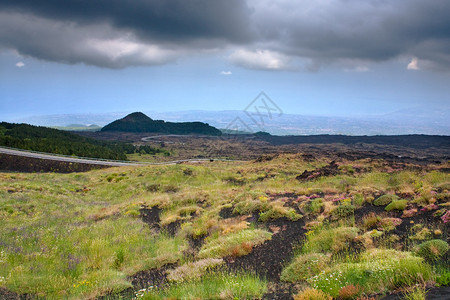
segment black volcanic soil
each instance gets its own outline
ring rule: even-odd
[[[446,286],[448,287],[443,287],[427,289],[426,299],[429,300],[449,300],[450,298],[450,286]],[[387,295],[387,296],[381,298],[380,300],[399,300],[404,299],[404,294],[400,293],[396,293],[396,294]]]
[[[143,222],[147,224],[152,228],[159,229],[160,227],[159,223],[160,221],[160,216],[161,210],[159,207],[155,206],[153,207],[147,208],[149,207],[144,207],[140,209],[140,216]]]
[[[105,166],[90,164],[73,163],[69,162],[64,162],[20,156],[5,154],[0,154],[0,171],[28,172],[54,172],[61,173],[84,172],[95,169],[108,168]]]
[[[0,287],[0,299],[8,300],[12,300],[21,299],[20,295],[13,292],[7,290],[7,289]]]
[[[448,148],[450,147],[450,136],[422,135],[400,135],[358,136],[336,135],[321,135],[299,136],[276,136],[268,135],[266,136],[260,136],[257,138],[266,141],[273,145],[300,144],[329,144],[338,143],[347,145],[360,143],[386,145],[399,146],[419,149],[424,148],[436,147],[439,148],[443,147]]]
[[[160,268],[141,271],[129,277],[133,286],[132,288],[129,288],[119,293],[114,294],[110,294],[96,298],[100,300],[125,299],[133,299],[138,291],[142,289],[155,288],[162,287],[168,284],[167,278],[166,271],[176,266],[172,264],[168,264]]]
[[[325,157],[332,160],[346,159],[355,160],[367,158],[425,165],[430,163],[437,164],[450,160],[450,136],[411,135],[395,136],[352,136],[330,135],[298,136],[271,136],[241,135],[223,135],[219,137],[207,136],[166,136],[162,135],[143,143],[140,138],[157,135],[153,133],[105,132],[76,132],[81,135],[102,140],[123,141],[149,145],[153,147],[161,147],[172,152],[172,156],[166,157],[159,157],[158,160],[164,161],[177,159],[198,158],[224,158],[248,160],[257,159],[262,156],[266,159],[270,159],[270,155],[282,153],[303,153],[306,159],[310,157],[320,158]]]
[[[275,282],[279,281],[280,275],[284,265],[288,261],[292,258],[294,245],[298,244],[306,231],[304,228],[304,222],[301,220],[294,222],[284,218],[266,223],[267,226],[279,228],[279,232],[273,234],[272,238],[261,245],[254,248],[252,252],[248,255],[234,258],[229,256],[225,259],[229,268],[233,270],[253,270],[259,275]]]
[[[305,170],[304,172],[296,177],[297,180],[304,181],[311,181],[323,176],[333,176],[339,174],[339,169],[337,164],[333,161],[328,165],[321,168],[310,171]]]

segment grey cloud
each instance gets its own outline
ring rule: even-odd
[[[169,41],[176,41],[192,39],[222,39],[233,42],[238,42],[250,39],[249,10],[244,1],[234,0],[142,0],[125,1],[121,0],[42,0],[38,1],[32,0],[1,0],[0,9],[14,12],[34,14],[47,18],[64,21],[70,21],[83,24],[102,23],[110,23],[115,27],[121,29],[132,30],[142,38],[155,39]]]
[[[445,0],[423,1],[419,0],[397,1],[373,0],[369,1],[351,0],[329,1],[302,1],[293,6],[292,1],[277,1],[255,0],[254,5],[259,7],[255,12],[254,21],[258,31],[262,33],[259,40],[260,45],[268,44],[271,49],[294,56],[313,59],[315,65],[327,64],[337,60],[347,60],[351,59],[375,62],[384,61],[401,56],[410,56],[425,59],[450,69],[448,46],[450,35],[450,2]],[[270,16],[271,22],[266,23]]]
[[[122,68],[136,65],[156,65],[169,62],[186,53],[186,49],[175,49],[157,45],[141,43],[130,33],[117,31],[107,24],[94,24],[81,26],[73,23],[63,23],[28,15],[9,13],[10,14],[0,13],[0,47],[15,49],[19,53],[26,56],[30,56],[40,59],[70,64],[81,63],[110,68]]]
[[[237,49],[231,60],[240,66],[259,69],[287,69],[290,62],[308,62],[307,69],[314,70],[333,63],[340,65],[348,64],[352,68],[364,68],[369,63],[375,63],[400,58],[417,58],[420,69],[450,70],[450,0],[401,0],[397,1],[381,0],[292,1],[288,0],[215,0],[135,0],[131,1],[111,0],[40,0],[1,0],[0,5],[0,45],[17,50],[21,54],[59,62],[76,63],[80,62],[104,67],[119,68],[135,65],[150,65],[170,62],[178,57],[209,49]],[[274,55],[283,58],[278,65]],[[274,62],[265,61],[266,57]]]

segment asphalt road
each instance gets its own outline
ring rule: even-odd
[[[40,159],[52,160],[62,162],[67,162],[98,165],[114,167],[125,166],[134,166],[157,165],[170,165],[187,162],[196,163],[206,162],[211,161],[240,161],[238,160],[216,159],[211,159],[207,158],[203,159],[189,159],[170,161],[166,162],[152,163],[128,162],[116,161],[105,160],[92,158],[80,158],[65,156],[58,155],[46,153],[32,152],[24,150],[4,148],[5,147],[0,147],[0,153],[18,156],[28,157]]]
[[[103,160],[91,159],[79,158],[71,157],[40,153],[26,151],[24,150],[19,150],[11,149],[0,147],[0,153],[18,156],[29,157],[33,158],[51,160],[63,162],[79,163],[86,164],[91,164],[98,165],[115,167],[116,166],[141,166],[146,164],[127,162],[120,162]]]

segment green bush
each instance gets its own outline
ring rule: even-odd
[[[359,229],[355,227],[337,227],[339,228],[327,229],[321,229],[315,232],[307,233],[307,237],[308,239],[305,243],[302,250],[306,253],[313,253],[311,252],[320,253],[318,252],[327,253],[329,252],[336,253],[345,249],[346,249],[350,246],[350,242],[354,240],[358,235]]]
[[[269,220],[279,219],[280,218],[285,217],[292,221],[296,221],[303,217],[302,216],[302,215],[296,213],[296,211],[292,208],[288,207],[284,207],[283,205],[276,202],[271,202],[268,206],[266,211],[262,212],[260,212],[259,216],[259,220],[263,222],[265,222]]]
[[[256,211],[260,211],[259,216],[259,220],[264,222],[285,217],[292,221],[296,221],[303,217],[302,215],[297,213],[293,208],[289,207],[285,207],[283,201],[267,201],[267,196],[261,196],[256,200],[252,199],[252,200],[241,201],[237,203],[232,213],[239,214],[249,214]]]
[[[306,211],[312,214],[317,214],[321,212],[324,205],[323,202],[324,199],[322,198],[318,198],[311,200],[311,202],[305,207]]]
[[[426,228],[423,224],[415,224],[411,229],[412,235],[408,237],[412,240],[422,241],[430,239],[432,237],[432,233],[430,229]]]
[[[334,209],[331,213],[332,218],[336,220],[342,219],[353,215],[354,213],[355,208],[353,205],[345,204],[343,205],[341,205]]]
[[[399,197],[393,194],[387,194],[383,195],[374,200],[373,204],[377,206],[384,206],[390,204],[392,201],[400,199],[399,198]]]
[[[439,260],[448,250],[449,246],[447,242],[439,239],[435,239],[422,243],[416,247],[418,248],[417,249],[416,253],[428,261],[432,261],[431,262]]]
[[[407,200],[394,200],[389,204],[385,207],[386,212],[387,211],[398,210],[402,211],[405,210],[408,202]]]
[[[363,226],[366,230],[375,229],[377,229],[379,226],[379,222],[380,222],[382,218],[379,216],[372,212],[365,216],[364,216],[362,220]]]
[[[294,282],[308,279],[309,278],[320,273],[321,270],[325,269],[330,261],[330,257],[326,255],[318,253],[312,253],[308,254],[300,255],[293,260],[287,267],[283,269],[280,279],[283,281]]]

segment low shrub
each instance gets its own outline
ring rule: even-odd
[[[191,205],[189,206],[185,206],[179,207],[175,209],[165,211],[161,214],[161,218],[160,225],[162,226],[166,226],[174,222],[178,221],[189,220],[194,215],[199,215],[202,209],[201,207],[195,205]]]
[[[374,229],[370,231],[369,231],[364,234],[364,236],[368,236],[372,238],[377,238],[382,236],[383,235],[383,231],[379,231],[379,230]]]
[[[303,217],[299,214],[291,207],[285,207],[283,201],[274,201],[268,202],[266,196],[262,196],[258,199],[254,199],[243,201],[238,202],[235,206],[233,213],[243,215],[252,213],[256,211],[260,212],[259,216],[259,220],[263,222],[270,220],[281,218],[285,217],[292,221],[296,221]]]
[[[375,229],[379,227],[379,222],[381,221],[381,217],[376,215],[376,214],[372,212],[370,213],[364,217],[363,218],[363,227],[367,230]]]
[[[271,238],[272,234],[264,230],[258,229],[246,229],[241,231],[218,237],[213,239],[207,240],[198,253],[198,258],[221,258],[229,255],[238,256],[242,256],[251,252],[253,247],[261,244],[265,241]]]
[[[357,193],[359,194],[355,194],[352,199],[353,200],[353,204],[358,207],[362,206],[363,205],[365,201],[364,196],[363,194]]]
[[[338,293],[340,299],[346,300],[349,299],[354,299],[360,294],[362,289],[360,286],[356,286],[352,284],[351,284],[341,288]]]
[[[296,221],[300,219],[302,215],[296,213],[296,211],[292,208],[283,206],[284,204],[283,202],[279,201],[273,201],[275,202],[270,202],[267,206],[266,210],[260,213],[259,216],[259,220],[263,222],[265,222],[269,220],[278,219],[284,217],[285,217],[292,221]]]
[[[197,280],[185,281],[181,283],[166,286],[162,288],[151,288],[141,293],[138,297],[143,300],[172,299],[261,299],[263,295],[267,290],[267,282],[255,275],[251,274],[208,273],[200,279],[202,280]]]
[[[407,200],[393,200],[392,202],[385,207],[385,210],[389,212],[390,211],[394,210],[398,210],[402,211],[405,210],[408,202]]]
[[[418,210],[414,208],[413,209],[405,210],[403,211],[402,218],[408,218],[412,217],[417,214]]]
[[[358,235],[359,229],[355,227],[337,227],[339,228],[325,229],[320,229],[307,235],[307,240],[302,248],[305,253],[327,253],[329,252],[336,253],[345,249],[348,249],[351,242],[355,240]]]
[[[250,223],[246,221],[245,221],[244,217],[241,217],[237,218],[232,218],[221,220],[219,223],[219,227],[221,231],[221,234],[224,235],[240,231],[249,228]]]
[[[335,208],[331,213],[332,218],[336,220],[342,219],[353,215],[354,213],[355,208],[353,205],[345,204],[343,205],[341,205]]]
[[[151,184],[145,185],[145,189],[150,192],[158,192],[160,190],[161,186],[161,184],[158,184],[155,183]]]
[[[449,250],[449,246],[447,242],[439,239],[435,239],[420,244],[417,247],[416,253],[423,258],[428,261],[433,262],[438,260]]]
[[[314,288],[326,291],[333,297],[339,296],[339,291],[344,287],[350,285],[359,286],[362,288],[361,293],[379,293],[391,289],[411,286],[417,284],[422,284],[426,281],[432,278],[433,273],[431,268],[422,258],[414,256],[409,252],[404,252],[393,250],[370,249],[362,254],[359,262],[342,263],[334,266],[307,280]]]
[[[306,212],[313,214],[317,214],[321,212],[324,205],[323,202],[324,199],[322,198],[315,198],[317,199],[312,199],[309,204],[305,207]]]
[[[414,234],[409,237],[412,240],[421,241],[429,239],[432,237],[432,233],[429,228],[423,227],[421,225],[423,224],[416,224],[419,225],[421,226],[415,226],[412,228],[412,230]]]
[[[241,186],[246,184],[247,182],[247,180],[241,175],[232,175],[225,177],[223,180],[228,183],[232,185],[234,185]]]
[[[441,221],[442,219],[443,223],[449,223],[450,221],[450,211],[449,209],[446,213],[441,216]]]
[[[373,204],[377,206],[384,206],[390,204],[392,201],[400,199],[399,198],[399,197],[393,194],[387,194],[383,195],[374,200]]]
[[[333,300],[332,296],[329,295],[321,290],[319,290],[312,288],[307,288],[298,294],[294,296],[294,300]]]
[[[188,280],[195,280],[200,278],[208,271],[224,263],[223,259],[207,258],[209,259],[204,259],[194,262],[188,263],[171,270],[167,271],[167,278],[170,282],[174,282],[179,283]]]
[[[380,230],[381,229],[382,229],[386,231],[390,231],[393,230],[402,223],[402,219],[398,218],[382,218],[379,223]]]
[[[426,295],[427,293],[425,289],[421,287],[416,287],[415,289],[408,293],[404,295],[404,300],[426,300]]]
[[[263,210],[267,204],[259,200],[253,199],[249,199],[247,200],[239,201],[235,206],[233,212],[233,214],[237,214],[241,215],[250,214],[254,212],[254,211]]]
[[[304,280],[320,273],[320,271],[326,268],[330,261],[330,257],[326,255],[318,253],[313,253],[309,254],[305,254],[297,256],[287,267],[283,269],[280,279],[283,281],[294,282]]]
[[[181,231],[184,236],[190,236],[196,239],[207,235],[211,231],[212,231],[217,227],[218,223],[218,217],[208,213],[203,212],[203,214],[199,217],[195,218],[192,222],[188,222],[181,225]]]

